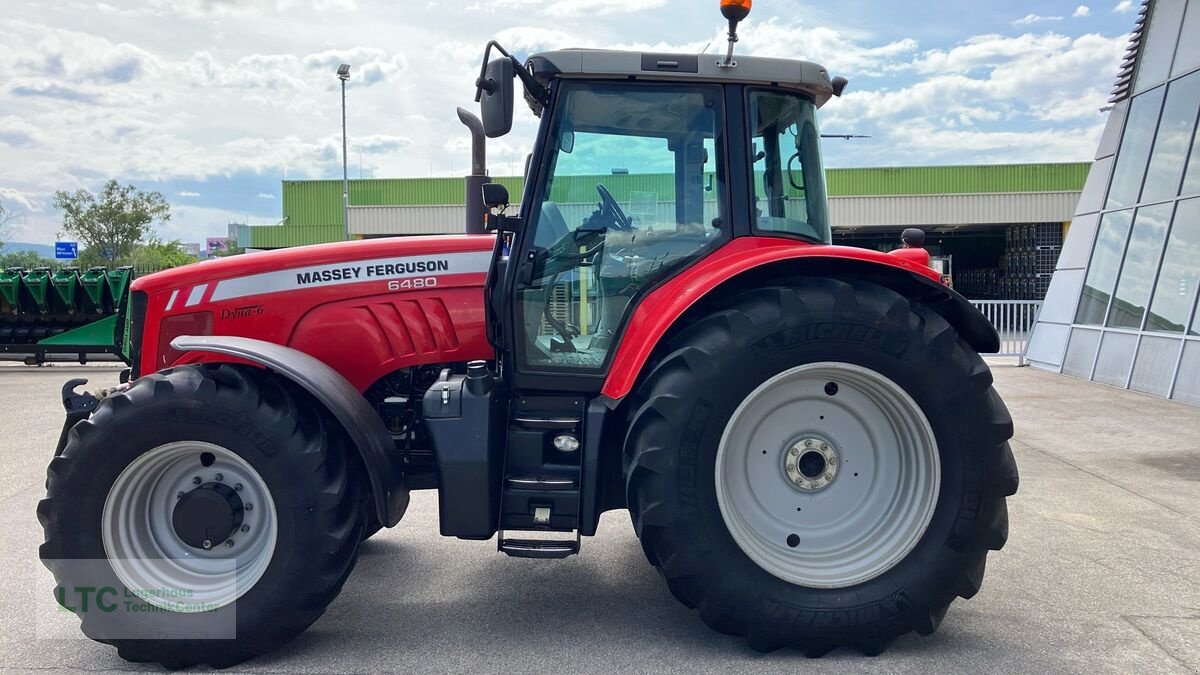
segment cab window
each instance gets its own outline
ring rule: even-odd
[[[753,217],[755,230],[761,234],[777,234],[794,236],[820,243],[830,243],[831,235],[828,220],[825,185],[815,113],[817,108],[809,99],[799,94],[759,90],[752,90],[749,95],[748,108],[752,132],[752,156],[754,187]]]

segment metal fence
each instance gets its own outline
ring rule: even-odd
[[[1017,357],[1019,365],[1025,365],[1025,354],[1031,332],[1042,304],[1041,300],[971,300],[970,302],[982,313],[996,329],[1000,338],[1000,350],[995,356]]]

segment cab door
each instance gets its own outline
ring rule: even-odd
[[[555,388],[585,391],[598,386],[630,310],[646,292],[729,239],[723,94],[721,86],[563,81],[557,86],[547,132],[542,138],[541,158],[524,206],[526,223],[519,237],[512,291],[512,357],[519,375],[543,378]]]

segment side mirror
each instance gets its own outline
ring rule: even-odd
[[[923,248],[926,239],[926,235],[924,231],[918,228],[907,228],[902,231],[901,238],[902,243],[911,248]]]
[[[511,58],[500,58],[489,62],[484,76],[477,84],[482,94],[481,103],[481,115],[486,136],[490,138],[498,138],[508,133],[512,128],[514,104],[514,83],[515,75],[514,64]]]
[[[487,183],[482,186],[483,199],[484,205],[487,209],[502,208],[507,207],[510,203],[510,198],[507,190],[505,186],[499,183]]]
[[[519,219],[511,218],[504,214],[503,210],[509,206],[510,202],[508,191],[504,185],[497,183],[487,183],[482,186],[483,203],[488,211],[486,219],[486,230],[491,231],[514,231]]]

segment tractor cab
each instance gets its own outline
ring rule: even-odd
[[[489,219],[490,228],[512,233],[511,262],[492,288],[491,321],[495,343],[520,381],[533,387],[571,375],[574,391],[598,391],[615,342],[630,311],[645,294],[691,264],[740,236],[761,235],[792,239],[798,244],[829,244],[830,230],[815,110],[841,91],[845,80],[831,81],[824,67],[803,61],[750,57],[727,61],[717,56],[572,49],[532,55],[522,67],[496,43],[490,44],[478,84],[487,136],[503,136],[512,126],[515,79],[521,82],[527,104],[541,120],[518,216],[501,213],[511,199],[502,185],[485,190],[485,206],[500,211]],[[488,62],[493,48],[503,56]]]

